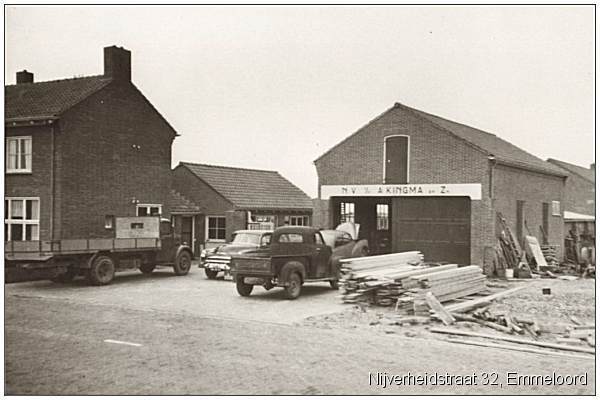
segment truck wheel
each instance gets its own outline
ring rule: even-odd
[[[302,283],[299,273],[293,271],[289,277],[288,285],[285,288],[286,299],[295,299],[300,296]]]
[[[151,274],[154,270],[156,267],[156,265],[154,264],[144,264],[146,265],[142,265],[139,269],[143,274]]]
[[[68,283],[72,281],[79,273],[79,269],[74,267],[68,267],[66,272],[61,273],[56,275],[55,277],[51,278],[51,281],[57,283]]]
[[[253,285],[244,283],[244,277],[237,277],[236,280],[236,287],[237,291],[240,296],[246,297],[250,295],[253,289]]]
[[[216,279],[217,275],[218,275],[218,271],[214,270],[211,270],[207,268],[205,268],[205,274],[208,279]]]
[[[94,259],[90,269],[87,272],[87,276],[90,283],[97,286],[109,284],[113,280],[115,273],[115,264],[112,258],[108,256],[104,255],[100,255]]]
[[[174,265],[174,269],[175,275],[180,276],[186,275],[189,271],[191,267],[191,254],[187,251],[181,251],[176,257]]]

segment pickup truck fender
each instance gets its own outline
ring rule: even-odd
[[[362,239],[356,243],[352,251],[351,256],[354,257],[360,257],[368,255],[369,252],[368,241],[364,239]]]
[[[298,261],[287,261],[281,268],[278,278],[278,283],[285,285],[289,280],[290,275],[294,272],[298,272],[300,275],[303,283],[305,279],[306,270],[305,266],[302,262]]]
[[[189,246],[188,245],[180,244],[177,249],[175,255],[174,260],[176,260],[180,253],[184,251],[185,251],[189,252],[191,257],[193,258],[193,252]]]

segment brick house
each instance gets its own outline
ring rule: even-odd
[[[547,161],[564,170],[568,175],[565,188],[564,211],[593,216],[595,215],[595,164],[591,164],[590,168],[587,168],[550,158]]]
[[[169,217],[168,205],[164,204],[169,195],[171,171],[171,148],[176,132],[131,81],[131,53],[127,50],[113,46],[104,48],[104,75],[40,82],[34,82],[34,75],[28,71],[17,72],[17,84],[5,86],[5,123],[6,147],[5,186],[5,240],[42,240],[113,237],[114,217],[157,214]]]
[[[496,220],[499,211],[520,239],[529,232],[542,240],[541,229],[545,230],[549,244],[562,245],[562,207],[566,172],[489,133],[396,103],[389,109],[315,160],[318,177],[319,198],[329,201],[329,226],[350,220],[361,224],[360,236],[369,240],[372,252],[383,253],[418,249],[424,253],[426,260],[485,265],[484,254],[489,254],[499,231]]]
[[[311,225],[313,209],[311,199],[300,189],[275,171],[239,168],[182,162],[173,170],[173,188],[183,197],[201,210],[194,215],[189,214],[176,217],[175,226],[183,226],[182,231],[193,232],[194,253],[198,255],[201,248],[209,248],[231,239],[233,231],[245,229],[271,229],[283,225]]]

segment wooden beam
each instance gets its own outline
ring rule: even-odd
[[[429,332],[454,335],[478,337],[494,340],[499,340],[542,347],[568,351],[582,352],[595,354],[595,349],[582,348],[546,342],[533,341],[519,338],[485,334],[481,333],[448,329],[432,328]]]
[[[431,292],[427,292],[425,295],[425,299],[430,308],[435,311],[438,318],[440,318],[445,325],[451,325],[456,321],[452,315],[448,312]]]
[[[449,338],[445,340],[452,343],[454,343],[495,348],[518,351],[534,353],[554,356],[567,357],[581,359],[591,360],[592,362],[596,358],[588,356],[575,354],[561,353],[553,351],[542,350],[524,347],[516,346],[485,342],[470,341],[466,340],[454,339]]]
[[[478,306],[481,304],[507,296],[515,293],[526,288],[526,286],[521,286],[503,291],[487,296],[482,297],[478,299],[468,301],[461,303],[451,305],[446,307],[449,312],[453,312],[464,311]]]

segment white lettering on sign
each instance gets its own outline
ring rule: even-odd
[[[477,183],[475,184],[433,184],[381,185],[325,185],[321,186],[321,199],[326,199],[343,196],[365,197],[369,196],[380,197],[421,196],[451,196],[456,197],[461,196],[468,197],[472,200],[481,200],[481,184]]]

